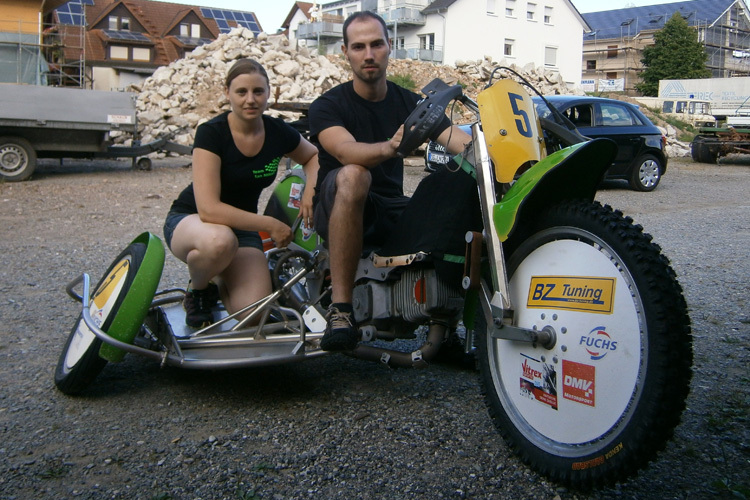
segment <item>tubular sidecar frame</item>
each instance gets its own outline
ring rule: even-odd
[[[286,292],[309,272],[309,268],[300,270],[282,286],[263,299],[231,315],[219,306],[215,312],[221,319],[201,330],[189,329],[184,323],[185,313],[181,305],[185,289],[173,288],[156,292],[148,309],[145,320],[131,343],[120,340],[100,327],[91,314],[92,298],[89,274],[84,273],[68,284],[66,290],[70,297],[82,303],[82,320],[93,335],[107,345],[125,352],[142,356],[158,361],[161,365],[177,366],[190,369],[219,369],[278,364],[298,361],[325,354],[318,346],[325,323],[322,315],[313,307],[308,308],[304,317],[297,310],[283,306],[279,302]],[[256,326],[245,326],[257,317],[259,321]],[[75,290],[82,282],[84,291],[79,295]],[[236,317],[248,313],[247,317],[238,321]],[[306,322],[314,326],[312,331]]]

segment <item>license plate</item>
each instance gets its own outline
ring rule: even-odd
[[[445,154],[435,153],[428,153],[428,162],[438,164],[445,164],[449,162],[450,158],[451,157]]]

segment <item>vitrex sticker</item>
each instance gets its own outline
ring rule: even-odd
[[[520,388],[522,396],[538,401],[556,410],[558,405],[557,404],[556,373],[554,365],[545,363],[541,361],[522,354],[521,355],[521,367]]]
[[[590,406],[595,406],[595,367],[567,360],[562,360],[563,387],[563,398]]]

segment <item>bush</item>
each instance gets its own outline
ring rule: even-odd
[[[386,78],[391,81],[404,88],[411,91],[415,91],[416,87],[416,84],[413,79],[410,75],[394,74],[396,75],[391,75]]]

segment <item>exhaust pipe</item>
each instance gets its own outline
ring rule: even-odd
[[[371,361],[381,362],[389,366],[402,367],[425,368],[434,357],[447,337],[448,325],[441,322],[431,322],[425,343],[417,350],[410,352],[405,352],[382,348],[364,345],[359,345],[352,351],[348,354],[356,358]]]

